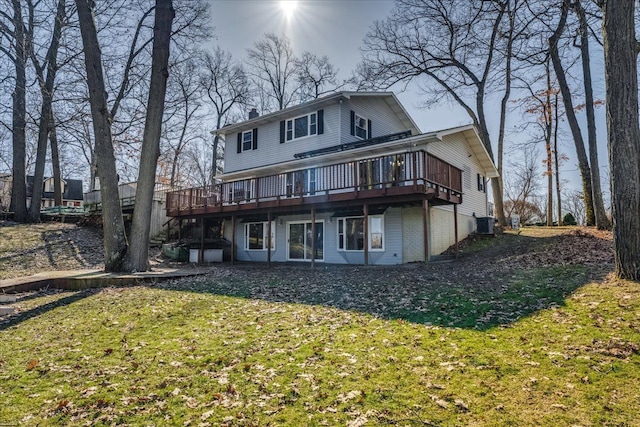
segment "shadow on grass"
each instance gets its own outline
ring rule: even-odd
[[[0,318],[0,331],[2,331],[30,319],[41,315],[51,310],[68,305],[72,304],[80,300],[95,294],[97,290],[91,289],[76,292],[71,295],[61,297],[50,302],[35,307],[31,309],[19,312],[4,319]],[[43,296],[40,294],[35,294],[33,295],[22,299],[18,302]]]
[[[481,251],[471,251],[461,259],[446,263],[420,263],[397,266],[326,265],[319,263],[313,269],[307,264],[255,264],[223,265],[213,269],[210,275],[146,285],[154,288],[229,296],[281,303],[316,305],[370,314],[385,319],[398,319],[414,323],[481,330],[507,325],[541,310],[564,305],[567,296],[592,280],[593,266],[559,264],[541,267],[524,261],[520,256],[545,254],[556,249],[557,240],[553,238],[536,238],[520,236],[507,236],[490,244]],[[14,317],[7,323],[0,324],[0,330],[47,311],[76,301],[94,292],[90,290],[65,297]]]
[[[362,267],[358,268],[331,267],[305,271],[297,267],[277,267],[258,273],[242,267],[236,268],[233,274],[223,278],[208,277],[176,286],[169,284],[159,284],[160,288],[190,291],[261,300],[273,302],[324,306],[369,314],[386,319],[399,319],[413,323],[483,330],[512,323],[537,311],[564,305],[565,298],[577,289],[589,282],[588,270],[581,266],[523,269],[485,278],[470,277],[468,282],[462,283],[451,282],[442,277],[430,277],[429,265],[408,271],[397,268]],[[374,280],[363,280],[371,275],[376,276]],[[456,263],[450,263],[451,268],[456,268]]]

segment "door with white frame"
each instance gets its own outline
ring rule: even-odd
[[[311,261],[313,257],[317,261],[324,261],[324,221],[315,221],[315,247],[312,246],[313,237],[312,225],[312,221],[296,221],[287,223],[287,256],[289,261]]]

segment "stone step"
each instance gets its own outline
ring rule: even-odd
[[[16,295],[6,294],[0,294],[0,303],[13,303],[17,301],[17,299]]]
[[[7,306],[0,306],[0,316],[11,314],[17,309],[15,307]]]

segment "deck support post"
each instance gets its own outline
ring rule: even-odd
[[[458,221],[457,208],[457,204],[453,204],[454,222],[454,226],[455,246],[455,258],[459,258],[459,249],[458,228]]]
[[[368,205],[364,203],[363,208],[363,216],[364,214],[363,223],[363,235],[364,241],[363,245],[364,253],[364,265],[369,265],[369,252],[368,248],[369,244],[368,245],[369,240],[368,219]]]
[[[316,212],[315,207],[312,207],[311,212],[311,235],[312,233],[311,246],[312,250],[311,267],[313,268],[315,267],[316,247]]]
[[[231,246],[231,264],[233,265],[235,261],[236,243],[236,216],[232,215],[231,219],[232,223],[232,227]]]
[[[423,203],[422,213],[423,227],[423,238],[424,258],[425,262],[430,260],[430,255],[429,232],[429,216],[430,212],[429,207],[428,200],[424,198]]]
[[[182,238],[181,234],[182,226],[182,219],[178,220],[178,243],[181,243]]]
[[[272,215],[270,209],[267,213],[267,259],[268,267],[272,266],[271,265],[271,261],[272,233]]]
[[[198,256],[198,263],[201,263],[200,264],[204,262],[204,243],[206,231],[205,226],[205,219],[203,216],[200,220],[201,226],[200,244],[200,248]]]

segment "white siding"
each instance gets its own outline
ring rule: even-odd
[[[403,226],[402,235],[402,255],[404,263],[410,262],[425,261],[424,251],[423,230],[424,230],[423,219],[423,211],[421,207],[402,208],[402,222]]]
[[[358,114],[372,121],[372,138],[391,134],[407,130],[398,117],[383,99],[371,97],[357,97],[345,101],[324,107],[324,131],[322,135],[311,136],[296,140],[280,143],[280,120],[258,127],[258,149],[237,154],[237,133],[225,134],[225,173],[229,173],[269,165],[273,165],[294,160],[294,155],[302,152],[329,147],[357,140],[355,136],[350,135],[350,111],[354,110]]]
[[[445,136],[442,141],[432,142],[426,146],[428,152],[455,166],[464,171],[466,166],[469,170],[470,180],[470,186],[468,189],[464,183],[464,177],[465,173],[463,171],[463,202],[459,205],[458,210],[459,214],[471,216],[475,213],[476,216],[481,217],[487,216],[487,193],[482,191],[478,191],[477,184],[477,174],[484,175],[484,171],[481,167],[479,162],[468,145],[465,138],[461,132],[457,134]]]
[[[371,137],[378,137],[408,130],[406,128],[384,100],[379,98],[365,97],[363,98],[353,98],[343,102],[342,107],[341,121],[342,125],[342,134],[341,143],[346,143],[358,140],[358,138],[350,134],[350,111],[354,111],[357,114],[372,121],[372,133]]]
[[[438,206],[430,208],[430,213],[431,227],[430,231],[431,245],[431,255],[437,255],[442,253],[455,243],[454,220],[452,207],[447,206]],[[458,238],[460,242],[470,234],[476,231],[476,222],[474,217],[468,215],[462,214],[458,210]]]
[[[384,252],[369,251],[369,265],[389,265],[402,263],[402,241],[403,237],[402,220],[402,210],[398,208],[388,208],[384,215]],[[364,252],[354,252],[338,251],[338,218],[332,217],[333,213],[322,213],[316,215],[316,221],[324,220],[324,262],[334,264],[364,264]],[[292,215],[290,216],[281,216],[276,219],[276,248],[272,252],[271,261],[276,262],[287,262],[287,228],[289,222],[300,221],[310,221],[310,215]],[[236,259],[240,261],[248,261],[267,262],[267,251],[253,250],[249,251],[244,249],[244,223],[238,221],[236,229]],[[231,241],[231,227],[229,221],[225,227],[225,237]]]
[[[338,128],[339,114],[339,104],[324,107],[324,131],[322,135],[316,135],[290,141],[280,144],[280,120],[258,127],[258,149],[237,154],[237,132],[225,136],[225,173],[248,169],[267,165],[271,165],[293,160],[295,154],[311,150],[323,148],[339,144]]]

